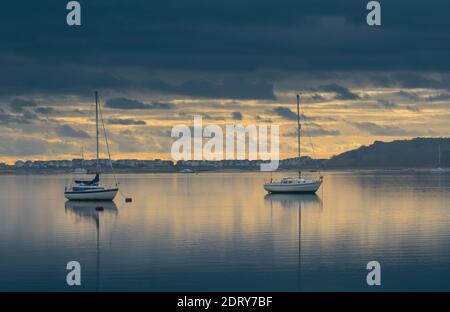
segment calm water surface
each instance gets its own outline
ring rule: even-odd
[[[75,259],[82,264],[82,284],[77,290],[283,290],[298,291],[321,290],[374,290],[366,285],[366,264],[372,260],[380,261],[382,268],[382,285],[378,290],[450,290],[450,174],[402,172],[330,172],[324,174],[325,182],[317,195],[266,195],[261,186],[269,174],[255,173],[154,174],[119,175],[123,193],[133,196],[133,203],[127,203],[119,196],[114,203],[67,203],[63,196],[64,185],[70,181],[70,176],[0,176],[0,290],[74,290],[66,285],[66,263]],[[95,210],[102,205],[103,211]]]

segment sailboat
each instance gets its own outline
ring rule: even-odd
[[[76,168],[72,171],[72,174],[79,175],[83,175],[88,173],[87,168],[86,170],[83,166],[84,158],[84,146],[82,146],[81,149],[81,163],[80,167]]]
[[[98,201],[112,201],[115,197],[118,191],[118,184],[116,183],[114,187],[106,187],[101,185],[100,178],[99,153],[99,113],[98,94],[96,90],[95,95],[96,127],[96,149],[97,171],[94,178],[89,180],[74,179],[71,185],[65,188],[64,195],[68,200],[73,200],[77,201],[81,200]],[[105,136],[106,144],[107,142],[106,131]],[[111,162],[111,159],[108,160]],[[103,118],[102,123],[103,125]],[[109,154],[109,147],[108,152]]]
[[[298,177],[285,177],[280,180],[276,181],[272,180],[264,184],[264,188],[267,192],[272,193],[308,193],[312,194],[316,192],[320,187],[323,181],[322,175],[319,179],[308,179],[302,178],[302,174],[299,169]],[[300,143],[300,134],[301,130],[300,117],[300,95],[297,94],[297,132],[298,154],[299,161],[301,156]]]
[[[438,167],[436,168],[431,169],[431,172],[436,173],[442,173],[447,172],[447,170],[441,167],[441,147],[439,144],[438,149]]]

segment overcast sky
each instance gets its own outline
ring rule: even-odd
[[[378,140],[386,141],[421,136],[450,136],[450,1],[382,0],[382,26],[370,27],[366,24],[366,1],[356,0],[265,1],[261,0],[110,1],[81,0],[81,27],[69,27],[66,23],[66,0],[40,0],[36,1],[4,1],[0,13],[0,160],[10,162],[16,159],[58,159],[79,156],[84,145],[86,157],[94,157],[93,90],[99,90],[105,119],[110,133],[114,158],[170,158],[170,129],[177,124],[192,124],[194,115],[202,115],[205,124],[280,124],[282,157],[294,156],[295,152],[295,93],[303,92],[303,119],[305,128],[315,145],[315,155],[306,139],[303,151],[311,156],[326,157]]]

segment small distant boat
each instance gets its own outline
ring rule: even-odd
[[[187,169],[184,169],[178,172],[183,173],[196,173],[191,169],[185,168]]]
[[[115,197],[118,192],[118,184],[116,183],[115,187],[105,187],[100,185],[100,177],[99,154],[99,112],[98,95],[95,91],[96,119],[96,143],[97,151],[96,149],[97,163],[97,171],[95,177],[92,179],[87,180],[83,179],[74,179],[71,186],[65,188],[64,195],[68,200],[79,201],[85,200],[92,201],[112,201]],[[105,139],[107,144],[106,131],[105,133]],[[109,147],[108,149],[108,155],[109,153]]]
[[[87,169],[83,168],[75,168],[72,172],[72,174],[79,175],[87,174],[88,173]]]
[[[72,172],[72,174],[77,175],[84,175],[88,173],[88,170],[84,168],[83,169],[84,153],[84,146],[82,146],[81,149],[81,167],[75,168]]]
[[[436,173],[443,173],[448,172],[448,169],[445,169],[441,167],[441,148],[439,144],[438,149],[438,167],[436,168],[431,169],[431,172]]]
[[[321,185],[323,181],[322,175],[319,179],[308,179],[302,178],[301,172],[300,170],[298,178],[290,177],[285,177],[280,180],[276,181],[271,180],[271,181],[264,184],[264,188],[267,192],[272,193],[301,193],[312,194],[317,192]],[[301,96],[297,95],[297,122],[298,154],[299,161],[301,156],[300,145],[300,132],[301,128],[300,121],[300,97]]]

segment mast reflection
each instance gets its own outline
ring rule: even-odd
[[[301,291],[301,252],[302,242],[301,238],[302,230],[302,209],[306,207],[310,207],[319,208],[321,211],[323,208],[323,204],[321,198],[315,194],[267,194],[264,199],[270,203],[271,211],[274,203],[286,209],[292,208],[293,209],[298,209],[298,256],[297,279],[297,289]]]
[[[92,222],[95,224],[97,245],[96,246],[96,286],[97,292],[100,288],[100,222],[100,216],[105,214],[109,214],[117,216],[118,210],[116,204],[112,201],[67,201],[65,204],[65,212],[74,215],[78,218]]]

